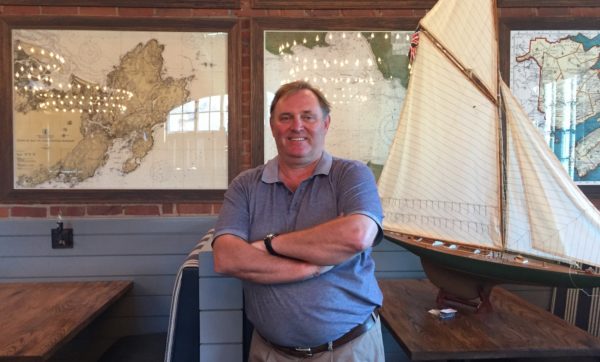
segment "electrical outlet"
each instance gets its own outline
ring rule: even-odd
[[[69,248],[73,248],[73,228],[63,228],[60,222],[58,227],[54,229],[51,229],[52,248],[55,249]]]

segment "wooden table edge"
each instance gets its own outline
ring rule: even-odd
[[[383,305],[380,311],[381,321],[386,328],[390,330],[390,334],[406,354],[411,361],[429,361],[453,359],[464,359],[473,360],[472,352],[450,351],[437,351],[433,352],[425,351],[417,351],[413,352],[409,347],[397,334],[392,332],[393,327],[386,318],[385,299]],[[556,349],[545,351],[535,351],[535,358],[541,358],[564,357],[568,355],[570,357],[596,357],[600,356],[600,344],[597,346],[592,346],[588,349],[574,351],[570,349]],[[523,358],[524,352],[531,350],[528,348],[521,348],[521,349],[509,351],[487,351],[483,350],[479,351],[476,359],[511,358]],[[377,278],[381,288],[381,283],[392,282],[400,279],[390,278]],[[549,317],[567,323],[565,320],[547,311]],[[502,289],[502,293],[512,293],[500,286],[496,288]],[[425,280],[419,280],[419,282],[430,283]],[[526,301],[527,304],[532,304]]]
[[[119,288],[115,292],[102,307],[96,310],[82,323],[68,334],[65,337],[61,342],[57,344],[44,356],[44,360],[48,359],[59,349],[69,342],[78,334],[100,316],[104,312],[133,288],[133,281],[129,280],[98,280],[92,282],[103,283],[109,283],[113,285],[119,285]]]
[[[115,286],[113,293],[104,305],[93,312],[80,324],[66,335],[64,337],[61,341],[57,343],[45,353],[41,356],[0,356],[0,361],[5,361],[16,362],[25,361],[29,362],[36,361],[46,361],[52,357],[59,349],[68,343],[79,333],[88,326],[110,307],[132,289],[134,284],[132,280],[95,280],[91,281],[81,281],[81,283],[109,283]],[[57,284],[64,283],[73,283],[69,281],[59,281],[55,282],[48,282]]]

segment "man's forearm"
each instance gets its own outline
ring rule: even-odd
[[[216,272],[233,276],[242,279],[262,284],[273,284],[300,281],[317,276],[329,268],[298,260],[273,256],[269,254],[265,251],[255,247],[243,240],[232,235],[222,235],[214,242],[213,249],[214,267]]]
[[[354,214],[337,218],[311,228],[292,232],[279,235],[272,240],[271,245],[277,253],[291,258],[295,258],[315,265],[337,265],[370,247],[377,236],[378,226],[370,217],[360,214]]]

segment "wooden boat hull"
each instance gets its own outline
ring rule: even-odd
[[[425,262],[458,274],[465,278],[469,278],[478,281],[487,281],[491,284],[524,284],[556,287],[583,288],[600,287],[600,273],[575,269],[565,265],[559,265],[522,257],[515,254],[505,253],[495,256],[489,256],[488,251],[482,251],[478,254],[474,253],[475,248],[463,247],[451,249],[446,246],[450,243],[439,246],[432,246],[433,239],[423,239],[404,234],[386,231],[385,235],[387,239],[405,248],[420,257]],[[443,286],[438,285],[438,287],[447,289],[452,287],[447,285]]]

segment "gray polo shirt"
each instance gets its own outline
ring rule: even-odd
[[[250,242],[260,240],[269,233],[283,233],[306,228],[328,221],[341,215],[362,214],[372,218],[378,225],[380,230],[376,242],[381,240],[382,210],[372,172],[361,162],[335,158],[325,152],[312,176],[301,183],[295,192],[291,192],[278,178],[278,162],[276,158],[254,169],[245,171],[235,178],[227,190],[214,235],[232,234]],[[287,346],[316,346],[336,339],[367,318],[371,311],[382,303],[382,295],[374,275],[375,267],[370,248],[317,277],[300,282],[266,285],[244,281],[245,308],[248,317],[262,336],[275,343]]]

